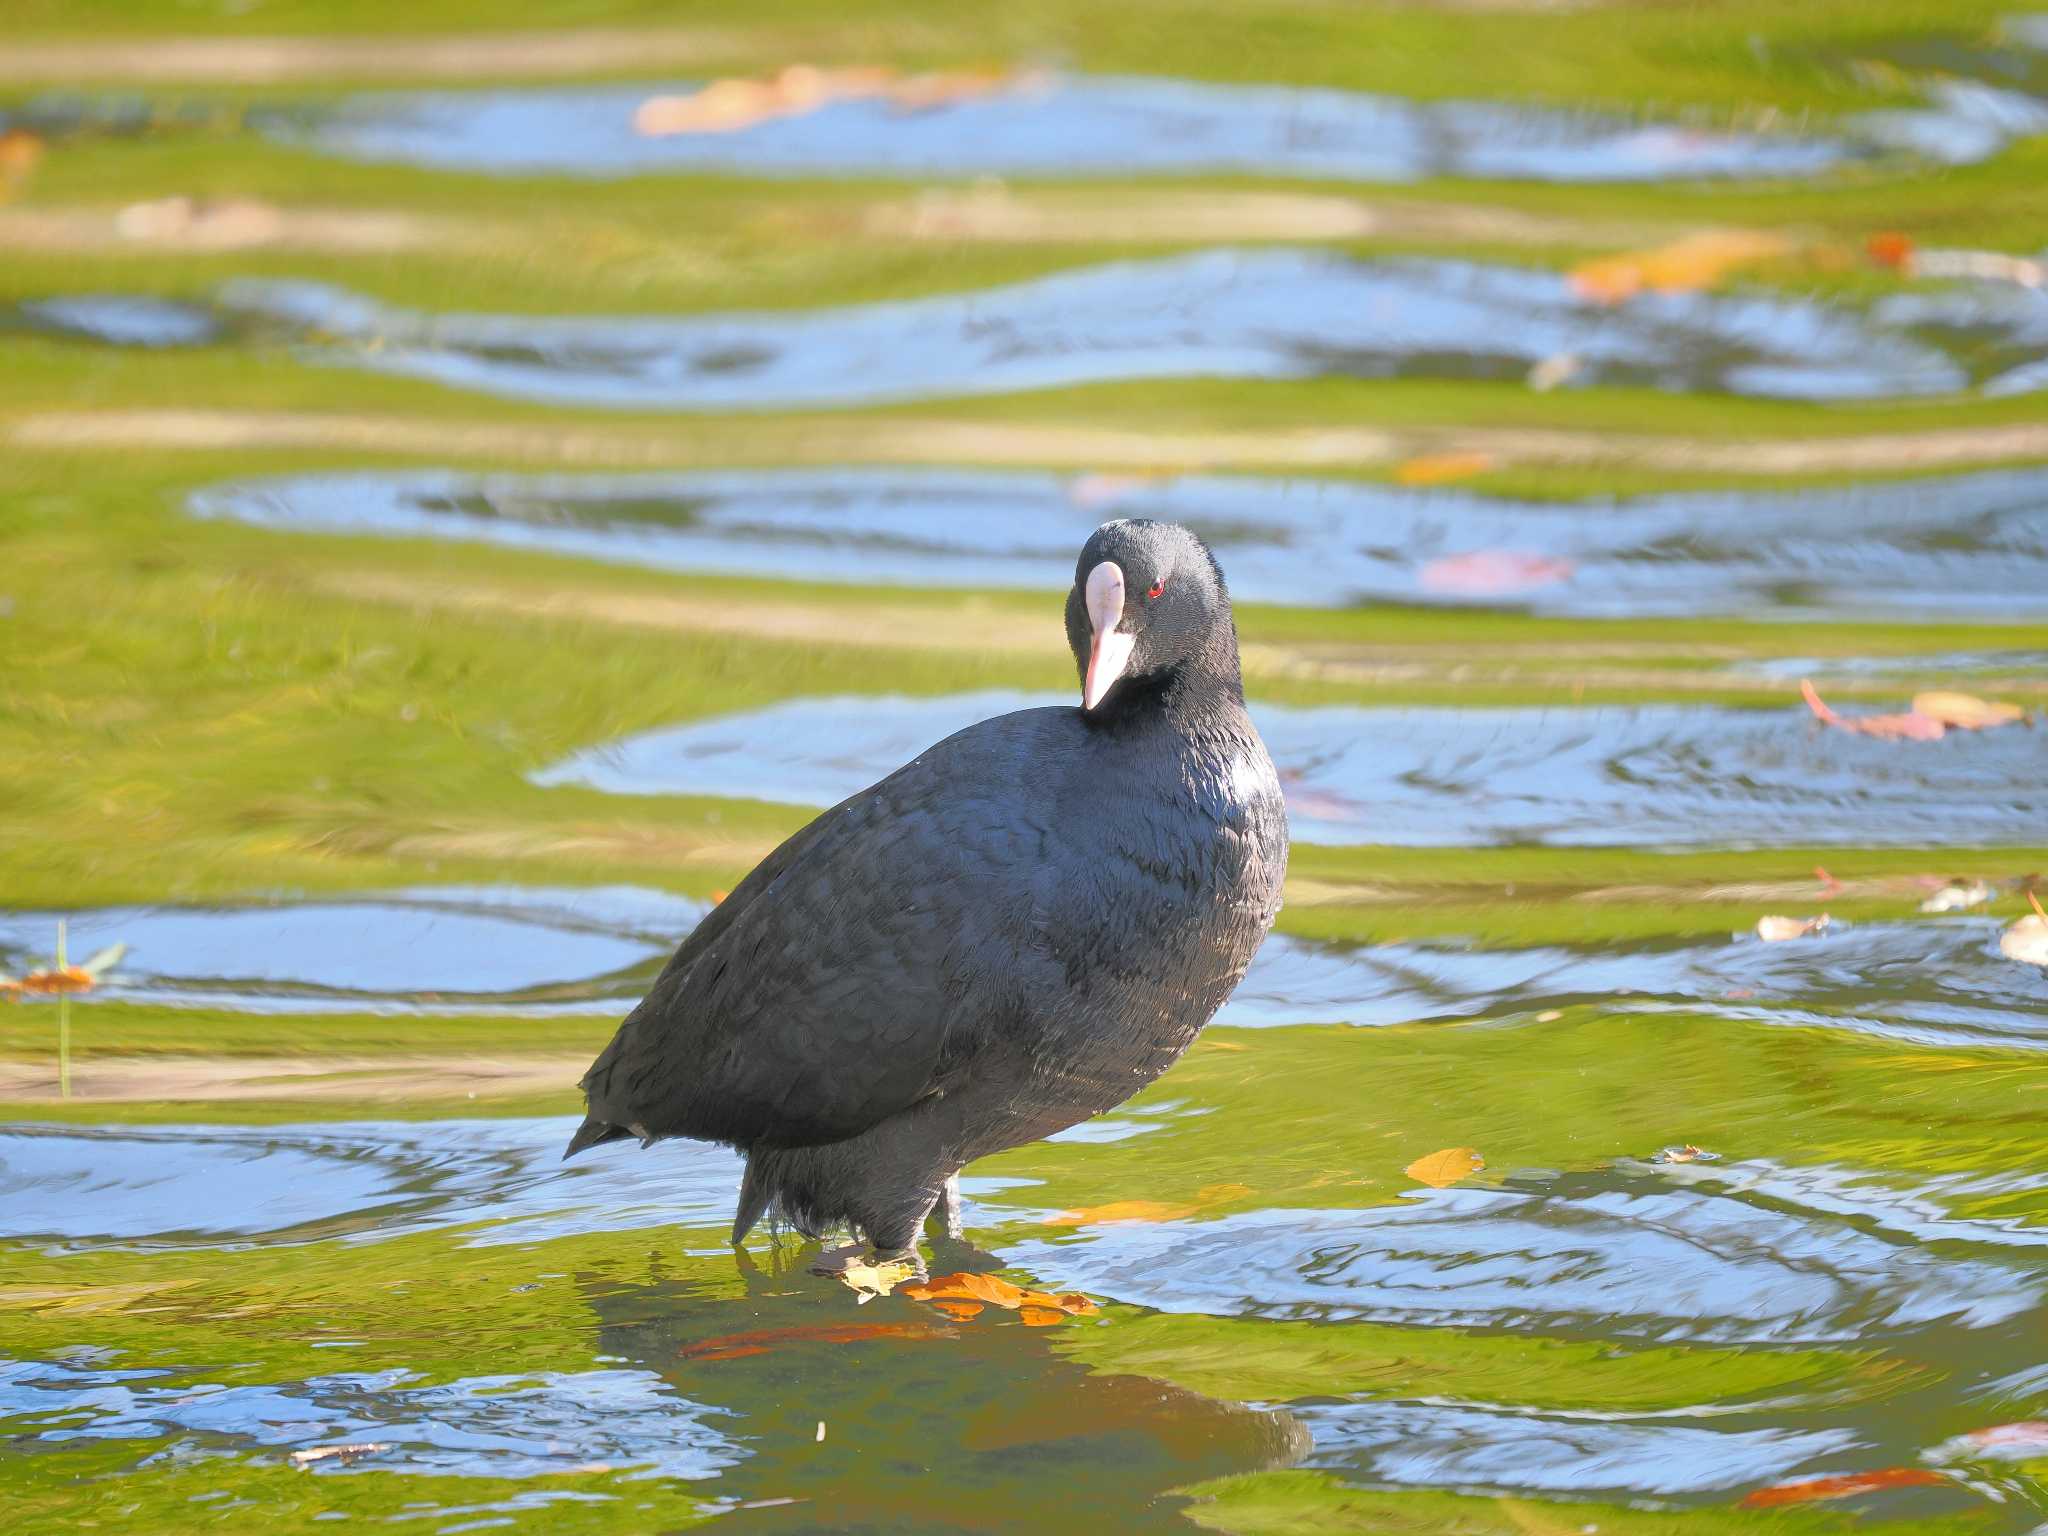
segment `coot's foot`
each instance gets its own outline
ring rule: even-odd
[[[923,1257],[915,1248],[886,1251],[875,1250],[860,1241],[821,1250],[808,1266],[812,1274],[838,1278],[857,1268],[899,1263],[910,1266],[916,1279],[928,1278],[928,1274]]]

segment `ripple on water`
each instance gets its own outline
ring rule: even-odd
[[[1362,1401],[1294,1406],[1291,1411],[1307,1425],[1316,1447],[1308,1462],[1399,1487],[1662,1498],[1705,1495],[1775,1482],[1820,1457],[1857,1446],[1857,1433],[1846,1428],[1726,1427],[1426,1403]]]
[[[2001,919],[1946,917],[1912,922],[1837,924],[1808,941],[1769,944],[1743,933],[1718,941],[1643,946],[1480,948],[1445,942],[1349,946],[1271,935],[1217,1022],[1242,1027],[1329,1023],[1375,1026],[1530,1010],[1623,998],[1632,1012],[1671,1007],[1753,1022],[1832,1027],[1918,1045],[2048,1047],[2048,970],[2014,964],[1997,950]]]
[[[1781,1206],[1777,1188],[1753,1197],[1694,1184],[1638,1178],[1618,1171],[1541,1188],[1424,1190],[1396,1204],[1357,1210],[1265,1210],[1196,1223],[1110,1225],[1087,1229],[1079,1240],[1026,1242],[1006,1249],[1005,1258],[1052,1284],[1175,1313],[1330,1321],[1355,1319],[1430,1327],[1486,1327],[1631,1339],[1776,1345],[1867,1342],[1927,1328],[1980,1329],[2011,1322],[2042,1305],[2040,1265],[1937,1254],[1906,1236],[1860,1229],[1860,1215]],[[1946,1237],[1970,1231],[1970,1222],[1951,1222]]]
[[[714,410],[826,407],[1037,390],[1108,381],[1165,378],[1455,377],[1520,380],[1532,364],[1566,353],[1578,360],[1580,383],[1819,400],[1917,396],[1955,392],[1971,383],[1969,371],[1923,336],[1884,328],[1851,309],[1808,300],[1648,292],[1609,307],[1584,301],[1560,272],[1413,257],[1366,260],[1324,251],[1227,249],[1089,267],[986,291],[799,311],[678,316],[548,317],[410,312],[321,284],[243,279],[223,287],[218,300],[231,326],[304,340],[312,357],[522,399],[635,409]]]
[[[704,904],[645,888],[450,887],[336,898],[224,905],[105,908],[76,912],[0,911],[0,971],[17,972],[50,955],[58,918],[65,918],[74,957],[119,941],[129,950],[96,994],[112,999],[279,1012],[335,1010],[589,1011],[639,1000],[673,948],[703,914]]]
[[[909,110],[880,95],[844,99],[728,132],[651,136],[634,131],[635,110],[651,96],[691,91],[691,84],[362,95],[328,111],[308,110],[268,120],[268,132],[292,142],[352,158],[511,174],[541,172],[599,177],[714,170],[758,176],[1057,176],[1234,173],[1348,181],[1405,182],[1440,176],[1563,182],[1613,182],[1814,176],[1848,161],[1901,150],[1953,165],[1983,159],[2029,131],[2048,109],[2014,84],[2016,62],[2042,43],[2024,18],[2006,27],[2004,51],[1946,52],[1918,107],[1847,117],[1824,133],[1745,133],[1527,105],[1409,99],[1341,90],[1205,83],[1165,78],[1031,74],[966,99]]]
[[[670,1143],[661,1156],[600,1156],[560,1162],[574,1118],[227,1127],[76,1127],[21,1125],[0,1128],[0,1238],[72,1246],[188,1247],[377,1238],[462,1227],[470,1244],[523,1243],[582,1233],[660,1226],[724,1227],[731,1220],[741,1168],[736,1155],[701,1143]]]
[[[1706,492],[1580,502],[1527,502],[1451,490],[1245,476],[1156,479],[1019,472],[846,468],[619,476],[479,476],[451,472],[363,471],[234,484],[196,493],[193,511],[276,528],[474,540],[661,568],[823,581],[1058,590],[1068,580],[1073,552],[1106,517],[1138,516],[1185,523],[1210,541],[1243,600],[1336,606],[1371,600],[1486,604],[1594,616],[1752,612],[1873,611],[1927,618],[2048,611],[2048,471],[2027,470],[1791,492]],[[1452,562],[1496,551],[1532,559],[1471,589],[1443,579]]]
[[[1252,712],[1282,774],[1294,838],[1309,843],[1411,845],[1808,846],[2026,843],[2038,837],[2048,802],[2035,733],[2017,727],[1906,745],[1820,727],[1800,708],[1759,711],[1689,705],[1596,709],[1298,708],[1260,704]],[[693,794],[828,806],[876,781],[932,744],[976,721],[1023,706],[1071,704],[1069,696],[992,691],[930,698],[859,696],[805,699],[638,735],[581,752],[533,776],[538,785],[579,785],[617,794]]]
[[[21,1439],[46,1443],[187,1436],[208,1447],[275,1449],[373,1441],[384,1447],[361,1465],[378,1471],[503,1478],[536,1478],[593,1462],[675,1479],[707,1479],[744,1459],[746,1451],[719,1421],[728,1411],[691,1402],[650,1370],[618,1369],[472,1377],[432,1386],[405,1370],[325,1375],[294,1383],[239,1386],[192,1380],[183,1372],[83,1368],[58,1362],[0,1362],[0,1421]]]

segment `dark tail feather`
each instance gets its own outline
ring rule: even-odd
[[[765,1173],[766,1157],[753,1153],[748,1158],[741,1188],[737,1212],[730,1240],[734,1246],[741,1245],[769,1205],[774,1192]]]
[[[593,1115],[588,1117],[570,1141],[563,1155],[563,1161],[591,1147],[625,1139],[634,1139],[634,1133],[626,1128],[603,1121]]]

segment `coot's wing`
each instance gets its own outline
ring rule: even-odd
[[[1062,767],[1086,737],[1077,710],[1027,710],[980,723],[940,743],[883,781],[827,812],[772,854],[691,935],[584,1079],[592,1119],[650,1134],[791,1145],[842,1140],[906,1108],[938,1087],[946,1069],[971,1055],[993,1025],[1062,982],[1063,973],[1037,936],[1053,873],[1046,856]]]

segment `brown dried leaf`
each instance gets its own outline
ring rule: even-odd
[[[1446,1188],[1485,1168],[1484,1159],[1476,1149],[1469,1147],[1452,1147],[1435,1152],[1414,1161],[1405,1170],[1406,1175],[1416,1181],[1435,1188]]]
[[[1043,1326],[1045,1321],[1058,1321],[1060,1316],[1093,1314],[1099,1310],[1095,1303],[1079,1293],[1049,1293],[1025,1290],[995,1276],[971,1272],[955,1272],[901,1287],[901,1294],[916,1300],[939,1302],[943,1301],[979,1303],[1009,1310],[1032,1308],[1040,1312],[1060,1315],[1033,1324]]]
[[[1745,1508],[1764,1508],[1836,1499],[1888,1488],[1942,1484],[1950,1480],[1943,1474],[1923,1468],[1893,1467],[1874,1471],[1808,1479],[1754,1490],[1740,1501]]]

